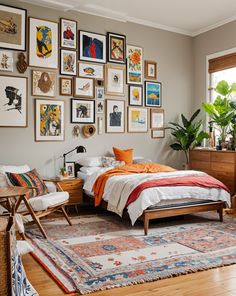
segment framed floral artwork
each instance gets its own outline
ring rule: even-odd
[[[148,132],[148,115],[147,108],[137,107],[128,107],[128,132]]]
[[[158,138],[164,138],[165,136],[165,129],[153,129],[151,132],[151,136],[153,139]]]
[[[27,10],[25,9],[15,7],[6,5],[0,4],[0,48],[15,50],[25,51],[26,47],[27,15]]]
[[[67,96],[72,96],[72,86],[73,82],[72,78],[68,78],[60,77],[60,95]]]
[[[90,78],[75,77],[74,80],[74,96],[77,97],[89,98],[93,99],[95,95],[95,83],[94,79]]]
[[[64,141],[64,101],[55,100],[39,99],[35,99],[35,141]]]
[[[94,123],[95,121],[95,101],[93,100],[72,99],[71,99],[71,123]]]
[[[79,71],[78,75],[81,77],[88,77],[96,79],[104,79],[104,65],[92,63],[89,63],[79,62]]]
[[[0,50],[0,71],[11,72],[13,72],[13,52],[11,51],[4,50]]]
[[[52,97],[56,96],[56,72],[51,71],[33,70],[32,71],[32,95],[35,96],[39,96]]]
[[[124,96],[125,92],[125,66],[121,65],[114,65],[108,64],[106,65],[105,80],[105,91],[106,95],[120,96]]]
[[[127,45],[127,83],[130,84],[142,84],[143,82],[143,48],[141,47],[131,45]]]
[[[106,133],[124,133],[125,131],[125,101],[121,100],[106,100]]]
[[[76,51],[61,49],[60,54],[60,74],[63,75],[76,76],[77,74],[77,55]]]
[[[145,60],[145,79],[154,80],[158,79],[157,78],[157,63],[154,61],[149,61]]]
[[[145,81],[145,105],[149,107],[161,107],[162,103],[162,87],[161,82],[159,82]]]
[[[126,60],[126,36],[124,35],[108,32],[107,34],[108,50],[108,54],[107,52],[108,58],[108,62],[118,63],[125,64]]]
[[[97,62],[100,63],[106,63],[106,36],[104,35],[80,30],[79,33],[79,51],[80,55],[79,59],[83,61]]]
[[[150,112],[150,128],[153,129],[163,129],[164,127],[164,110],[162,109],[151,109]]]
[[[0,75],[0,96],[1,100],[0,107],[0,127],[27,127],[27,111],[28,101],[27,97],[28,91],[28,80],[26,77],[22,77],[8,76]]]
[[[32,66],[45,68],[49,68],[58,69],[58,23],[50,21],[29,17],[29,65]]]
[[[143,87],[140,85],[129,85],[129,105],[132,106],[143,106]]]
[[[77,22],[72,20],[61,18],[60,21],[60,46],[63,48],[73,49],[76,50],[77,46]]]

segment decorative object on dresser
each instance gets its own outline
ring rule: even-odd
[[[66,162],[65,164],[65,168],[68,175],[68,178],[74,178],[75,176],[75,162]]]
[[[0,71],[11,72],[13,72],[13,52],[11,51],[4,50],[0,50]]]
[[[108,51],[107,54],[107,58],[108,62],[119,63],[124,64],[126,61],[126,36],[124,35],[108,32],[107,35],[107,47]]]
[[[127,45],[127,83],[130,84],[142,84],[143,82],[143,48],[141,47],[131,45]]]
[[[145,60],[145,79],[156,80],[157,78],[157,63],[154,61],[149,61]]]
[[[139,107],[128,107],[128,132],[148,132],[148,110],[147,108]]]
[[[73,20],[72,20],[61,18],[60,21],[60,46],[63,48],[73,49],[76,50],[77,46],[77,22]]]
[[[79,77],[87,77],[97,79],[104,79],[104,65],[100,64],[90,63],[83,62],[79,62],[78,67],[79,67],[78,74]]]
[[[143,106],[143,87],[140,85],[129,85],[129,105],[132,106]]]
[[[71,78],[60,77],[60,95],[67,96],[72,96],[72,91],[73,79]]]
[[[63,75],[76,76],[77,74],[77,52],[72,50],[62,49],[60,51],[60,74]]]
[[[105,69],[105,91],[106,95],[119,96],[124,96],[125,92],[125,66],[123,65],[117,65],[107,64]]]
[[[93,100],[73,99],[71,99],[71,123],[94,123],[95,121],[95,101]]]
[[[96,127],[93,125],[85,125],[82,130],[84,137],[88,138],[92,136],[96,133]]]
[[[76,153],[84,153],[86,152],[86,148],[83,146],[76,146],[75,148],[63,154],[63,158],[64,160],[63,162],[64,166],[65,169],[66,165],[66,156],[71,153],[71,152],[76,151]]]
[[[149,107],[161,107],[162,105],[162,86],[161,82],[145,81],[145,105]]]
[[[51,71],[33,70],[32,71],[32,96],[36,96],[55,97],[56,95],[56,72]]]
[[[87,78],[75,77],[74,80],[74,97],[87,98],[93,99],[95,96],[95,80],[92,78]]]
[[[121,100],[106,100],[106,133],[124,133],[125,131],[125,101]]]
[[[23,52],[21,52],[18,56],[18,60],[16,64],[18,72],[22,74],[23,73],[27,70],[28,66],[28,64],[25,59],[26,59],[26,58]]]

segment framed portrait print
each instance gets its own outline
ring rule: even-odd
[[[29,20],[29,66],[58,69],[58,23],[40,19],[30,17]]]
[[[130,84],[142,84],[143,82],[143,48],[141,47],[131,45],[127,45],[127,83]]]
[[[149,61],[145,60],[145,79],[156,80],[157,78],[157,63],[154,61]]]
[[[140,85],[129,85],[129,105],[132,106],[143,106],[143,87]]]
[[[79,62],[79,71],[78,75],[81,77],[88,77],[96,79],[104,79],[104,65],[92,63],[89,63]]]
[[[51,71],[33,70],[32,71],[32,95],[35,96],[41,96],[52,97],[56,96],[56,72]]]
[[[125,66],[121,65],[115,65],[107,64],[105,68],[106,69],[105,82],[105,91],[106,95],[120,96],[124,96],[125,92]]]
[[[0,107],[0,127],[27,127],[27,110],[28,102],[27,104],[28,84],[28,80],[26,77],[22,77],[8,76],[0,75],[0,96],[1,100]]]
[[[13,52],[11,51],[4,50],[0,50],[0,71],[11,72],[13,72]]]
[[[86,78],[76,77],[74,79],[74,96],[77,97],[90,98],[94,98],[95,94],[95,83],[94,79],[90,78]]]
[[[95,101],[93,100],[72,99],[71,99],[71,123],[94,123],[95,121]]]
[[[97,114],[103,114],[104,112],[104,100],[96,100],[96,110]]]
[[[100,100],[104,100],[105,96],[105,95],[104,91],[105,93],[104,87],[96,87],[96,99]]]
[[[26,49],[26,36],[27,10],[25,9],[0,4],[0,48],[4,48],[7,49],[25,51]]]
[[[153,129],[163,129],[164,127],[164,110],[162,109],[151,109],[150,112],[151,117],[150,120],[150,128]]]
[[[107,34],[108,50],[108,54],[107,52],[108,57],[107,61],[109,62],[125,64],[126,60],[126,36],[109,32]]]
[[[159,82],[145,81],[145,105],[149,107],[161,107],[162,103],[162,91],[161,82]]]
[[[56,100],[39,99],[35,99],[35,141],[64,141],[64,101]]]
[[[151,132],[151,137],[154,138],[164,138],[165,136],[165,129],[153,129]]]
[[[65,168],[68,175],[68,178],[74,178],[75,176],[75,162],[66,162],[65,164]]]
[[[72,85],[73,81],[72,78],[68,78],[60,77],[60,95],[67,96],[72,96]]]
[[[148,115],[147,108],[137,107],[128,107],[128,132],[148,132]]]
[[[106,133],[124,133],[125,131],[125,101],[121,100],[106,100]]]
[[[79,33],[79,46],[80,44],[79,51],[80,55],[79,59],[83,61],[97,62],[100,63],[106,63],[106,36],[101,34],[94,33],[80,30]]]
[[[60,52],[60,74],[63,75],[76,76],[77,74],[77,55],[76,51],[61,49]]]
[[[77,46],[77,22],[72,20],[61,18],[60,21],[60,46],[63,48],[73,49],[76,50]]]

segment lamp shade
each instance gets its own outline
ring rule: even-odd
[[[86,152],[86,148],[83,146],[77,146],[76,151],[78,153],[85,153]]]

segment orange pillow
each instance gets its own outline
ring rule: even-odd
[[[126,165],[127,164],[132,164],[133,162],[133,149],[122,150],[118,148],[114,147],[113,146],[113,150],[116,160],[119,161],[124,161]]]

